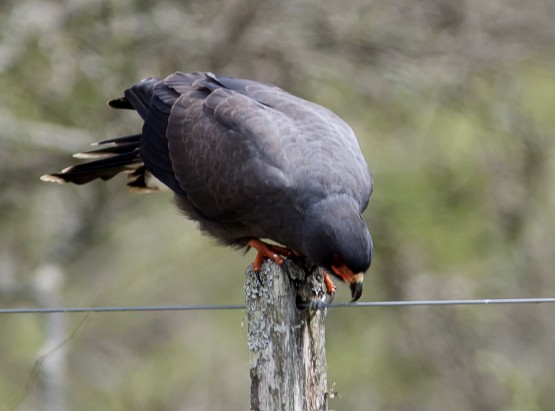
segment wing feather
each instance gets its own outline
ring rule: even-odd
[[[175,177],[191,202],[205,215],[213,219],[250,220],[251,216],[258,221],[267,206],[276,209],[280,202],[297,202],[299,210],[308,202],[335,193],[353,196],[363,210],[366,206],[371,190],[371,179],[354,134],[349,126],[329,110],[291,95],[276,87],[251,81],[210,76],[199,77],[197,73],[193,75],[179,74],[165,82],[181,94],[172,107],[166,135]]]

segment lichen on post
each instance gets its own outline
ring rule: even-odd
[[[266,261],[257,275],[250,266],[246,272],[245,288],[248,324],[248,339],[251,385],[251,411],[279,410],[312,411],[326,409],[326,397],[327,383],[325,345],[325,323],[326,309],[306,309],[307,302],[320,300],[325,297],[325,288],[320,268],[310,266],[302,268],[288,259],[281,268],[275,263]]]

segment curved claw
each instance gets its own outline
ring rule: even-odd
[[[254,270],[255,274],[256,277],[258,282],[261,287],[264,287],[264,284],[261,278],[260,274],[260,270]]]
[[[329,293],[329,295],[327,303],[326,303],[328,306],[332,304],[333,301],[336,294],[336,293],[337,292],[333,291]]]

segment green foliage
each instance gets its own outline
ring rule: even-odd
[[[105,102],[142,77],[176,71],[206,70],[269,82],[333,109],[353,126],[375,178],[375,191],[366,215],[375,241],[375,260],[366,280],[365,299],[476,298],[551,296],[555,293],[554,261],[555,99],[553,8],[548,2],[419,2],[350,0],[346,2],[178,1],[86,1],[10,0],[0,3],[0,267],[0,306],[62,305],[73,306],[106,305],[236,303],[243,300],[242,274],[251,257],[217,246],[175,212],[167,194],[138,196],[125,192],[123,178],[76,188],[45,185],[37,177],[69,164],[69,155],[100,139],[135,132],[141,121],[132,114],[110,111]],[[329,310],[327,323],[329,379],[342,396],[332,402],[332,409],[367,410],[551,410],[555,399],[551,384],[555,368],[552,306],[483,307]],[[240,312],[207,313],[91,314],[74,335],[80,316],[68,318],[65,331],[55,336],[59,342],[71,335],[62,368],[67,409],[98,410],[247,409],[249,377],[245,333]],[[0,410],[22,392],[17,410],[42,409],[51,376],[47,356],[34,384],[25,388],[36,358],[50,332],[45,316],[0,317]],[[45,266],[61,269],[61,278],[45,276]],[[337,300],[348,300],[348,289],[339,285]]]

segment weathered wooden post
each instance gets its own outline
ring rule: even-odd
[[[264,263],[258,276],[250,266],[246,272],[245,288],[248,324],[248,339],[251,385],[251,410],[256,411],[306,411],[325,410],[327,385],[325,346],[325,323],[326,309],[299,309],[296,305],[322,299],[325,294],[322,273],[315,267],[305,271],[288,259],[281,268],[275,263],[268,261]]]

